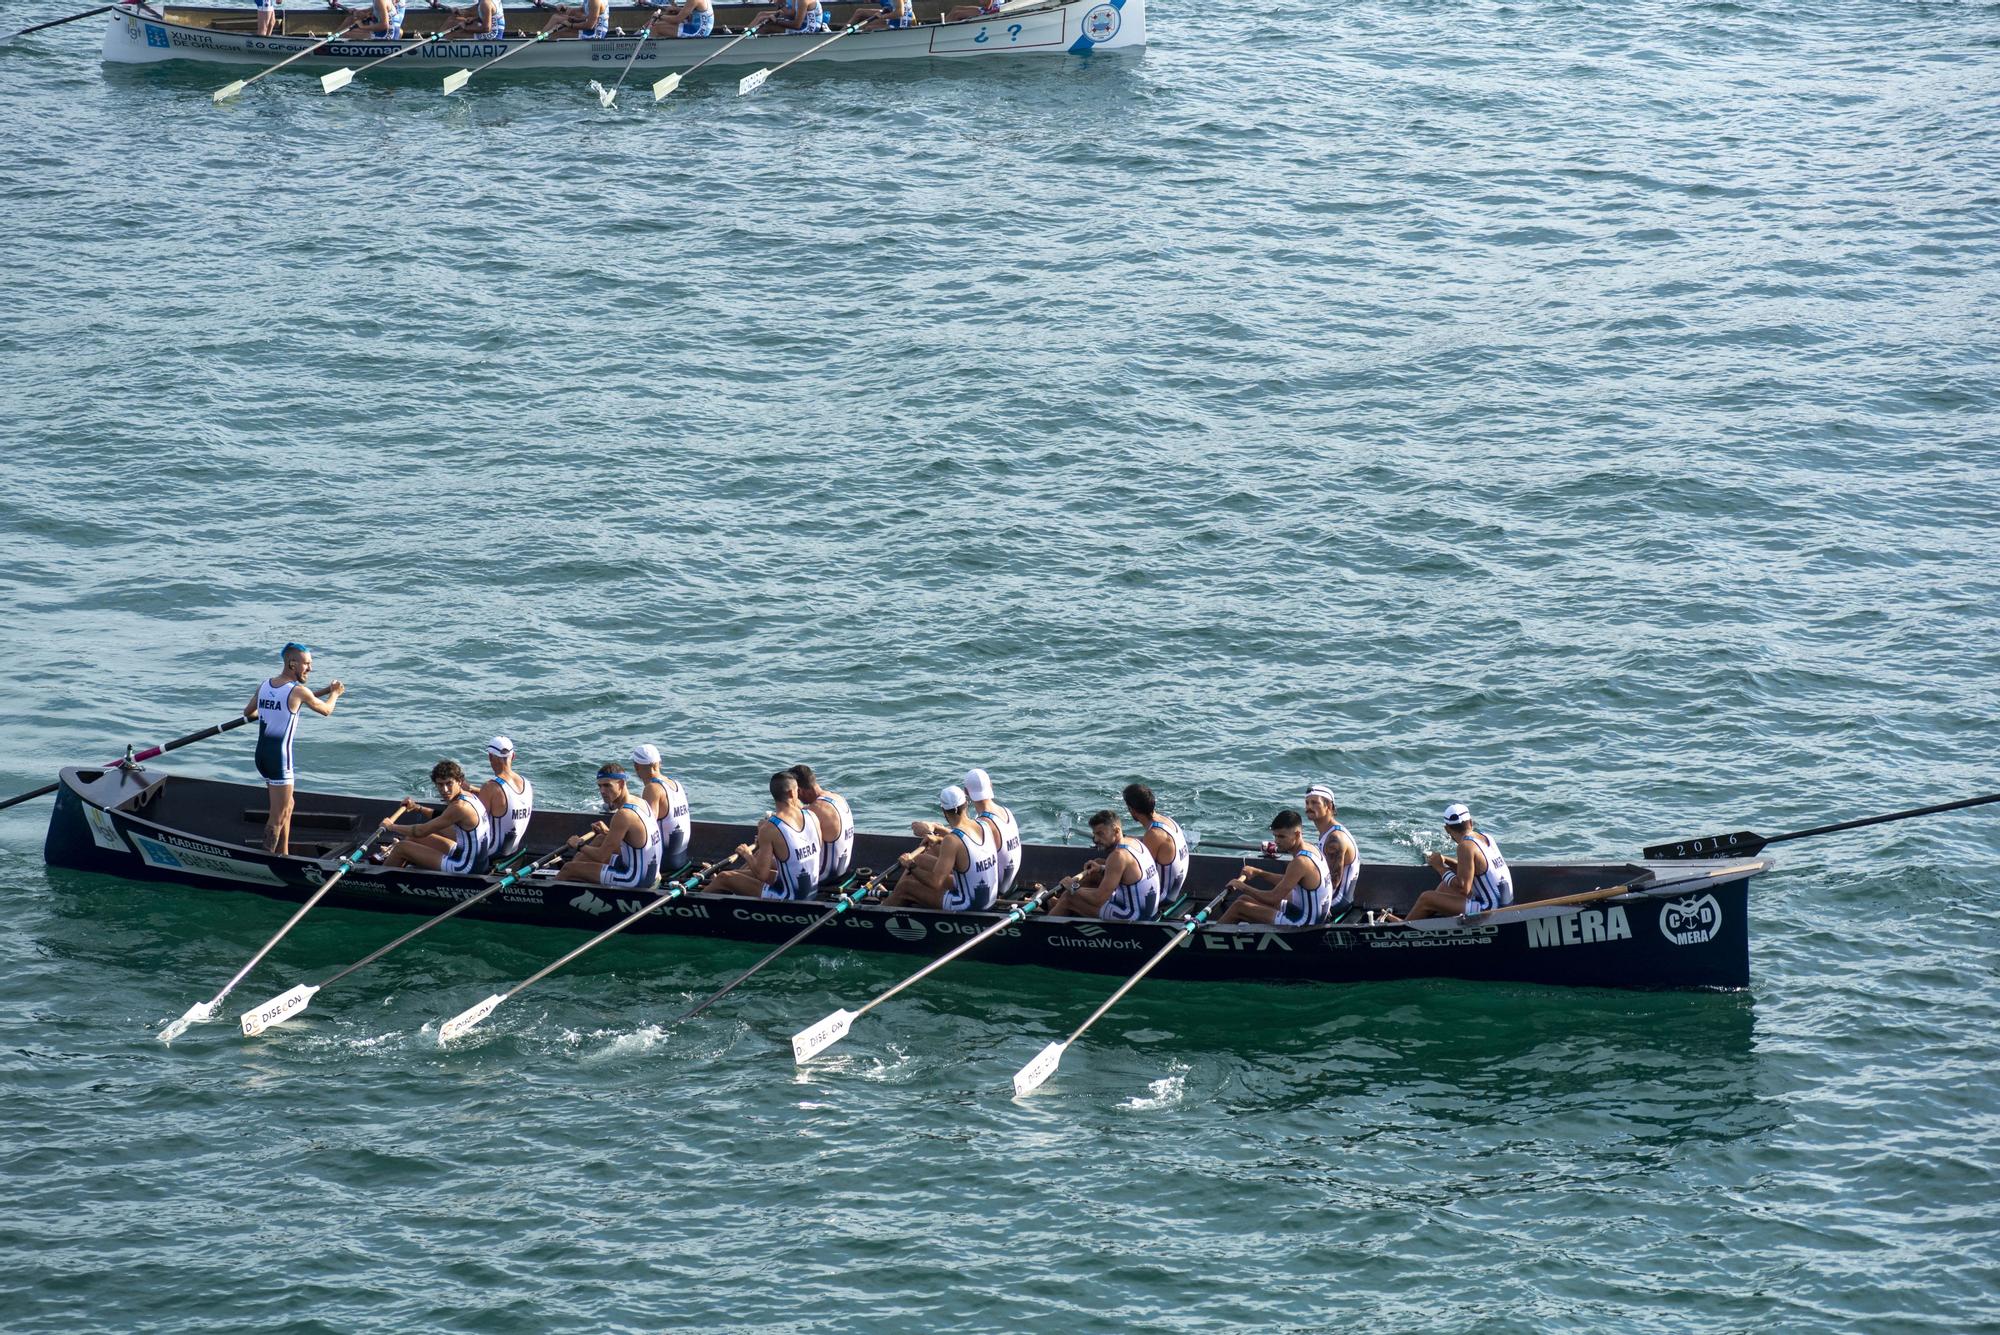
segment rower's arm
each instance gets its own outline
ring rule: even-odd
[[[777,868],[782,859],[782,849],[778,847],[780,837],[772,821],[766,819],[759,827],[750,858],[746,861],[745,870],[768,885],[775,880]]]
[[[457,828],[472,828],[464,824],[469,815],[463,808],[458,799],[454,798],[444,808],[438,816],[417,827],[398,827],[399,831],[412,838],[419,838]]]
[[[335,681],[329,686],[327,696],[323,698],[314,694],[311,689],[302,683],[297,684],[294,689],[294,697],[297,703],[306,707],[321,716],[330,716],[334,711],[337,703],[346,690],[343,682]]]
[[[245,719],[254,720],[258,713],[258,696],[254,692],[248,704],[244,708],[242,712]]]
[[[500,780],[495,778],[487,781],[481,788],[478,795],[480,801],[487,809],[489,816],[496,818],[504,816],[509,808]]]

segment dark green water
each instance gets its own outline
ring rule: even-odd
[[[417,81],[319,94],[282,77],[217,110],[204,72],[100,70],[90,23],[0,49],[0,790],[226,717],[292,636],[353,693],[299,743],[309,784],[386,795],[506,730],[549,804],[582,805],[598,761],[656,741],[710,818],[748,819],[774,766],[811,759],[875,829],[896,829],[970,763],[991,769],[1033,837],[1056,838],[1138,775],[1210,840],[1251,837],[1312,778],[1332,782],[1369,858],[1411,859],[1445,800],[1466,799],[1516,858],[1621,855],[1668,836],[1797,826],[2000,788],[2000,522],[1995,515],[2000,9],[1992,5],[1407,5],[1213,14],[1166,0],[1145,59],[783,76],[750,100],[717,83],[606,116],[577,80],[502,81],[445,102]],[[793,1030],[898,978],[894,961],[802,953],[684,1028],[663,1023],[756,957],[748,947],[656,940],[611,944],[504,1009],[462,1050],[438,1051],[434,1022],[548,961],[573,938],[475,924],[438,932],[260,1041],[215,1024],[162,1049],[153,1028],[213,991],[285,918],[278,904],[47,872],[39,805],[0,815],[0,1326],[23,1331],[1295,1329],[1950,1332],[2000,1328],[1996,818],[1976,812],[1789,846],[1753,900],[1753,988],[1741,995],[1648,995],[1425,983],[1363,988],[1141,987],[1030,1101],[1006,1096],[1010,1073],[1107,995],[1104,980],[964,964],[892,1003],[802,1075],[785,1051]],[[331,912],[308,919],[237,995],[251,1001],[368,951],[400,924]],[[188,772],[248,776],[241,733],[179,754]]]

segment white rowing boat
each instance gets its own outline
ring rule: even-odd
[[[124,4],[110,16],[102,52],[105,62],[135,64],[181,61],[267,67],[296,56],[298,68],[355,68],[404,51],[396,63],[406,72],[438,73],[511,54],[505,69],[618,71],[631,59],[639,76],[685,69],[713,55],[715,66],[769,66],[802,54],[818,42],[825,47],[806,58],[809,63],[845,63],[869,60],[1067,54],[1138,50],[1145,45],[1145,0],[1011,0],[995,14],[953,23],[942,21],[953,4],[934,6],[926,1],[913,28],[862,31],[826,45],[826,34],[761,35],[723,50],[733,35],[769,4],[716,5],[716,33],[707,38],[639,37],[650,10],[619,6],[612,11],[613,35],[602,39],[554,38],[523,49],[550,18],[547,10],[508,10],[506,41],[461,40],[457,36],[425,42],[454,23],[449,10],[409,10],[402,41],[326,39],[354,21],[354,16],[329,9],[294,10],[286,14],[281,31],[265,38],[257,35],[255,9]],[[848,22],[853,5],[828,5],[834,32]]]

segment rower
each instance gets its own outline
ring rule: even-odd
[[[372,0],[373,24],[364,21],[364,37],[397,41],[402,40],[402,28],[406,11],[406,0]]]
[[[736,851],[744,866],[716,873],[706,888],[717,893],[760,896],[767,899],[808,900],[814,897],[822,862],[819,821],[800,801],[798,780],[791,770],[781,770],[770,777],[769,790],[776,808],[758,825],[754,844],[739,845]]]
[[[272,35],[276,26],[276,0],[255,0],[257,12],[257,36],[268,37]]]
[[[559,881],[582,882],[619,890],[644,890],[654,885],[660,874],[661,829],[648,804],[632,801],[626,771],[616,763],[606,763],[595,777],[607,819],[593,824],[600,837],[585,846],[556,874]]]
[[[430,809],[419,805],[412,797],[405,804],[430,818],[420,825],[391,823],[384,830],[400,838],[382,861],[387,868],[410,866],[460,875],[475,875],[484,872],[491,834],[489,809],[474,795],[458,762],[447,759],[435,763],[429,777],[445,805],[434,817]]]
[[[1091,817],[1090,826],[1096,846],[1105,853],[1103,858],[1088,861],[1078,876],[1063,882],[1064,891],[1049,908],[1049,916],[1094,917],[1116,921],[1151,921],[1157,919],[1162,909],[1160,867],[1143,841],[1125,837],[1121,820],[1107,808]]]
[[[964,778],[964,787],[977,817],[993,825],[999,839],[1001,876],[1000,893],[1003,897],[1011,893],[1021,866],[1021,838],[1017,819],[1012,811],[996,802],[993,781],[984,769],[975,768],[968,771]]]
[[[1454,802],[1447,807],[1441,820],[1455,846],[1456,856],[1450,860],[1437,853],[1427,854],[1426,863],[1443,877],[1437,887],[1423,893],[1403,920],[1485,913],[1512,903],[1514,896],[1511,873],[1496,841],[1478,829],[1466,805]]]
[[[501,735],[491,739],[485,748],[493,776],[482,785],[478,795],[491,820],[491,846],[488,856],[489,863],[508,859],[520,850],[533,812],[534,790],[530,781],[513,770],[514,746],[508,737]]]
[[[944,15],[942,22],[953,23],[998,15],[1005,0],[980,0],[980,3],[959,6]]]
[[[900,858],[906,870],[882,905],[887,908],[911,906],[955,912],[983,912],[991,909],[999,896],[1001,881],[1000,833],[996,825],[974,813],[966,790],[954,784],[941,791],[939,802],[945,821],[940,838],[926,837],[923,845]]]
[[[467,40],[488,41],[504,41],[506,34],[506,15],[503,0],[478,0],[478,4],[469,10],[453,11],[453,18],[459,24],[478,27],[483,30],[469,35]]]
[[[864,3],[857,5],[849,20],[851,25],[863,29],[900,29],[915,26],[914,0],[880,0],[879,4]]]
[[[691,816],[686,790],[680,782],[662,774],[660,752],[652,744],[642,744],[633,751],[631,759],[641,784],[641,794],[659,826],[662,843],[662,874],[672,874],[689,862],[688,848],[691,840]]]
[[[824,886],[836,885],[851,870],[855,829],[850,806],[843,796],[819,786],[811,765],[800,763],[791,767],[790,771],[796,780],[801,804],[817,818],[820,828],[821,862],[818,882]]]
[[[1123,788],[1122,797],[1130,815],[1144,832],[1140,838],[1159,867],[1162,907],[1170,906],[1179,898],[1183,890],[1190,864],[1191,850],[1186,836],[1176,821],[1158,812],[1154,795],[1147,785],[1132,783]]]
[[[301,705],[322,716],[330,716],[346,688],[340,680],[331,683],[323,700],[305,684],[312,667],[311,651],[304,645],[295,642],[286,644],[281,652],[282,672],[259,683],[243,713],[245,718],[257,720],[259,727],[255,752],[256,767],[268,786],[268,810],[263,845],[266,851],[282,855],[289,853],[289,832],[294,795],[293,741]]]
[[[1354,906],[1360,868],[1357,846],[1350,832],[1338,821],[1333,791],[1328,784],[1316,783],[1309,787],[1305,797],[1305,811],[1318,833],[1318,845],[1327,865],[1332,887],[1330,902],[1331,919],[1336,920]]]
[[[559,38],[572,30],[577,38],[593,40],[609,37],[610,0],[584,0],[580,8],[565,5],[555,6],[554,14],[544,26],[548,39]],[[379,4],[385,0],[375,0]]]
[[[1229,882],[1226,888],[1240,893],[1218,920],[1218,924],[1251,923],[1290,927],[1318,925],[1328,922],[1332,882],[1326,861],[1317,843],[1305,840],[1301,815],[1287,808],[1276,815],[1269,826],[1278,852],[1290,858],[1282,874],[1245,864],[1239,877]],[[1271,882],[1269,888],[1258,888],[1256,880]]]
[[[761,28],[768,24],[777,32],[817,33],[829,30],[821,0],[782,0],[780,7],[760,13],[751,24],[751,28]]]
[[[647,32],[655,36],[660,35],[661,25],[677,23],[678,27],[673,30],[673,37],[681,39],[708,37],[713,32],[714,14],[711,0],[679,0],[679,3],[658,5],[654,16],[648,21]]]

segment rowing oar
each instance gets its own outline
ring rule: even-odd
[[[850,25],[806,50],[774,67],[760,69],[742,78],[739,82],[738,90],[739,96],[747,94],[759,88],[775,74],[807,58],[844,37],[862,30],[862,25]]]
[[[887,869],[868,878],[862,885],[840,897],[828,911],[768,953],[750,968],[693,1007],[676,1017],[673,1023],[678,1024],[695,1017],[754,976],[787,951],[856,905],[876,888],[883,886],[886,876],[905,865],[899,861]]]
[[[465,22],[459,22],[450,27],[401,49],[352,69],[339,69],[322,76],[321,81],[323,92],[329,95],[350,84],[358,74],[421,49],[427,45],[450,36],[466,26]]]
[[[1749,831],[1676,841],[1644,848],[1641,854],[1649,860],[1674,860],[1701,859],[1716,856],[1753,855],[1771,844],[1999,802],[2000,793],[1977,797],[1768,836]]]
[[[443,94],[448,96],[465,86],[473,76],[533,46],[551,35],[551,29],[545,28],[528,41],[472,69],[462,69],[447,76],[443,81]]]
[[[1649,870],[1626,882],[1585,892],[1545,899],[1518,902],[1481,913],[1464,913],[1458,916],[1458,922],[1483,923],[1499,915],[1530,910],[1579,904],[1630,894],[1643,890],[1665,890],[1756,870],[1761,863],[1735,864],[1677,880],[1662,882]]]
[[[225,722],[211,726],[160,745],[153,746],[106,764],[100,768],[111,769],[125,769],[166,753],[244,725],[252,720],[239,714]],[[61,786],[59,781],[0,801],[0,811],[54,792]]]
[[[364,17],[333,34],[300,50],[279,63],[244,80],[233,81],[212,93],[212,100],[218,104],[238,95],[249,85],[330,44],[343,38],[356,29],[364,26],[373,19]]]
[[[854,1021],[973,948],[1040,909],[1055,891],[1043,886],[1003,918],[854,1011],[839,1009],[793,1036],[795,1062],[803,1064],[847,1035]]]
[[[607,939],[623,931],[648,914],[683,895],[740,855],[733,854],[728,858],[706,864],[643,906],[504,993],[492,995],[443,1023],[439,1030],[438,1041],[441,1047],[468,1032],[489,1016],[497,1007]]]
[[[1176,948],[1180,946],[1206,923],[1210,915],[1230,893],[1226,887],[1198,912],[1177,925],[1171,939],[1064,1040],[1047,1046],[1014,1075],[1013,1084],[1015,1097],[1022,1097],[1040,1087],[1055,1071],[1066,1049]]]
[[[507,889],[555,862],[597,836],[593,833],[583,837],[574,837],[539,859],[509,872],[483,891],[459,902],[316,985],[302,984],[242,1014],[240,1021],[244,1036],[255,1036],[303,1011],[318,992],[375,962],[420,935],[467,910],[496,893]]]
[[[24,28],[0,38],[0,44],[42,30],[66,24],[120,8],[120,5],[112,4],[101,6],[73,15],[32,25]]]
[[[601,109],[612,109],[617,94],[643,48],[650,41],[655,40],[651,25],[658,19],[657,9],[639,35],[639,39],[611,89],[607,91],[594,79],[589,86],[597,94]]]
[[[183,1016],[166,1026],[157,1037],[164,1043],[170,1043],[194,1023],[206,1023],[213,1019],[221,1003],[234,988],[297,923],[334,888],[345,875],[363,860],[370,846],[410,808],[408,803],[400,805],[371,833],[340,861],[337,868],[281,927],[209,1002],[195,1004]]]
[[[756,35],[759,24],[753,23],[741,33],[715,51],[684,71],[671,73],[652,85],[652,90],[655,101],[661,100],[680,86],[684,75],[691,75],[744,40]]]

